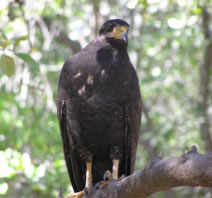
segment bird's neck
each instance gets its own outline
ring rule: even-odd
[[[122,40],[118,39],[117,39],[106,37],[103,35],[99,35],[97,39],[102,43],[106,46],[104,47],[108,47],[117,49],[119,51],[126,52],[127,54],[127,46]]]

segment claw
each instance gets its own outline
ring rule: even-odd
[[[97,182],[94,187],[95,190],[98,190],[102,182]]]
[[[80,198],[84,195],[84,191],[82,191],[68,195],[68,197],[66,198]]]
[[[108,169],[104,174],[103,179],[103,181],[99,182],[95,185],[95,189],[102,189],[106,187],[113,179],[112,174]]]
[[[89,193],[90,191],[91,193],[91,189],[90,189],[86,187],[85,187],[83,191],[85,196],[87,197]]]
[[[111,182],[109,181],[102,181],[101,183],[100,181],[99,189],[103,189],[104,188]]]
[[[104,173],[103,180],[106,181],[111,181],[112,179],[112,173],[108,170]]]
[[[124,179],[125,178],[127,177],[124,175],[122,175],[118,180],[120,181]]]

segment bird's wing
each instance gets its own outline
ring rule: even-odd
[[[78,156],[77,155],[75,147],[74,149],[73,139],[71,135],[71,128],[69,125],[67,117],[67,105],[65,101],[58,105],[58,109],[60,112],[59,120],[61,132],[63,147],[65,159],[69,175],[73,188],[75,192],[79,192],[79,191],[83,190],[85,181],[83,181],[83,177],[82,176],[84,171],[82,165],[80,164],[80,160]]]
[[[77,192],[83,190],[85,183],[85,165],[79,156],[78,148],[76,146],[80,141],[79,134],[78,111],[79,102],[80,102],[76,96],[72,79],[72,75],[73,71],[71,69],[71,62],[66,62],[63,67],[60,77],[58,89],[57,100],[57,104],[58,116],[63,146],[65,159],[68,171],[74,191]],[[81,85],[75,84],[77,88]]]
[[[136,157],[136,153],[139,137],[140,132],[141,116],[141,105],[142,105],[139,85],[137,77],[133,80],[131,87],[132,85],[130,96],[129,104],[126,108],[125,113],[126,119],[125,142],[125,151],[127,158],[125,158],[125,163],[126,165],[125,172],[127,167],[127,173],[131,174],[134,170]]]

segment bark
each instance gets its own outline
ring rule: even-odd
[[[142,170],[140,170],[129,176],[125,178],[120,181],[113,181],[107,186],[103,189],[98,189],[93,191],[89,198],[145,198],[157,192],[168,190],[168,189],[181,186],[190,186],[194,187],[198,186],[205,187],[212,187],[212,154],[198,154],[196,146],[192,146],[191,151],[185,154],[183,152],[182,156],[168,159],[164,160],[159,157],[151,162],[147,167]],[[83,196],[84,198],[89,196]]]

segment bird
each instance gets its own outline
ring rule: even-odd
[[[102,25],[96,38],[76,54],[67,59],[64,64],[60,73],[57,95],[57,112],[61,134],[65,160],[70,179],[75,193],[71,197],[80,197],[84,195],[86,189],[90,192],[94,185],[109,180],[118,180],[122,175],[129,176],[134,170],[136,154],[140,131],[142,105],[139,82],[135,69],[130,61],[127,49],[128,45],[128,38],[129,24],[125,21],[121,19],[112,19],[107,21]]]

